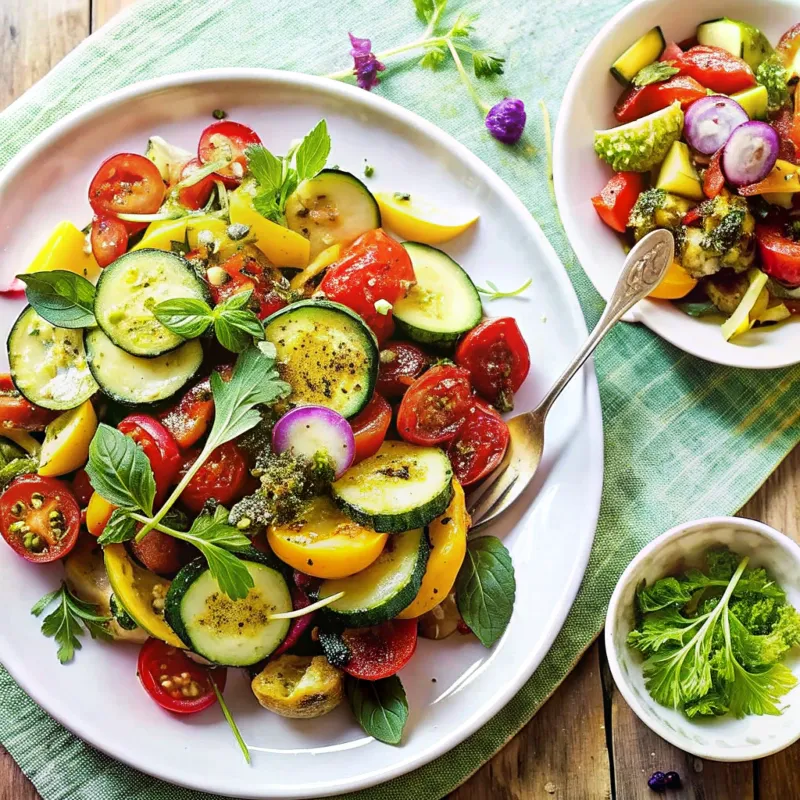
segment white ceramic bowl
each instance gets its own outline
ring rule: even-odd
[[[681,712],[656,703],[646,689],[642,672],[642,655],[627,646],[626,638],[634,626],[634,599],[637,586],[644,580],[648,585],[687,566],[702,567],[705,551],[716,546],[727,546],[735,552],[750,557],[750,565],[765,567],[786,592],[788,602],[800,608],[800,547],[787,536],[760,522],[734,517],[716,517],[685,523],[666,532],[641,551],[625,571],[612,596],[606,620],[605,641],[609,666],[620,693],[639,718],[657,734],[677,747],[702,758],[730,762],[762,758],[785,748],[800,738],[800,685],[782,698],[783,713],[779,716],[747,716],[739,720],[729,715],[715,718],[690,720]],[[784,663],[800,678],[800,648],[796,647],[788,653]]]
[[[800,20],[800,9],[796,0],[641,0],[625,7],[605,25],[590,44],[575,69],[562,101],[554,141],[554,181],[559,209],[571,244],[588,276],[599,293],[607,300],[625,257],[617,236],[598,218],[589,198],[601,190],[612,173],[609,167],[599,160],[593,150],[593,130],[616,126],[612,108],[622,89],[609,72],[609,67],[625,48],[653,26],[660,25],[667,40],[680,41],[693,35],[699,22],[724,16],[745,20],[761,28],[774,44],[783,32]],[[723,340],[718,319],[693,319],[667,301],[644,300],[632,311],[630,320],[644,323],[655,332],[684,351],[719,364],[760,369],[780,367],[800,362],[800,318],[795,317],[776,327],[753,330],[730,343]]]

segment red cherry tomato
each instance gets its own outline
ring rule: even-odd
[[[117,427],[120,432],[133,439],[144,452],[150,462],[156,483],[156,506],[164,499],[181,465],[181,455],[176,442],[171,433],[155,418],[144,414],[133,414],[123,419]]]
[[[86,508],[94,491],[87,473],[85,469],[80,469],[74,474],[71,484],[72,491],[75,498],[78,503],[80,508]]]
[[[129,232],[125,223],[115,217],[103,215],[95,215],[92,222],[90,238],[92,252],[97,263],[101,267],[107,266],[127,251],[128,246]]]
[[[49,477],[43,477],[31,474],[15,478],[0,498],[0,533],[13,550],[28,561],[36,563],[46,563],[62,558],[70,552],[76,543],[80,527],[80,509],[76,500],[66,483]]]
[[[390,399],[401,398],[410,386],[430,364],[430,359],[419,347],[408,342],[399,341],[388,343],[381,352],[379,371],[376,389],[382,396]]]
[[[227,671],[223,668],[211,668],[198,664],[187,656],[183,651],[157,639],[151,638],[145,642],[140,651],[137,667],[137,673],[148,695],[160,706],[166,710],[180,714],[187,714],[201,711],[216,703],[216,698],[212,684],[212,678],[220,692],[225,688]]]
[[[598,195],[594,196],[591,200],[596,211],[602,220],[612,229],[621,233],[625,233],[630,214],[640,194],[644,189],[644,179],[642,174],[634,172],[621,172],[614,175]]]
[[[431,368],[413,383],[403,398],[398,411],[397,425],[400,435],[404,440],[421,445],[436,445],[447,441],[455,435],[471,405],[472,395],[468,369],[453,365],[438,365]]]
[[[507,449],[509,438],[509,431],[507,426],[494,409],[477,399],[455,436],[448,446],[447,453],[453,467],[455,476],[462,486],[468,486],[479,481],[499,466]]]
[[[406,620],[394,619],[377,626],[343,630],[342,637],[351,654],[349,662],[343,670],[355,678],[373,681],[388,677],[399,671],[413,656],[417,643],[417,619]]]
[[[693,47],[674,59],[674,65],[680,69],[682,74],[690,77],[699,82],[702,86],[715,92],[730,94],[752,87],[756,84],[755,77],[752,70],[745,61],[721,48],[703,45],[698,45]]]
[[[196,183],[178,191],[178,199],[181,204],[187,208],[196,210],[204,207],[208,201],[215,185],[215,174],[211,174],[206,176]],[[203,165],[199,159],[195,158],[188,162],[183,168],[180,174],[180,180],[182,181],[203,167]]]
[[[681,221],[684,226],[689,226],[694,225],[702,219],[702,214],[699,206],[697,206],[686,212]]]
[[[725,185],[725,178],[721,168],[720,159],[721,161],[722,150],[719,151],[713,155],[703,177],[703,191],[707,198],[713,198],[719,195],[722,191]]]
[[[455,362],[469,371],[473,387],[482,396],[502,411],[513,409],[513,395],[521,386],[527,376],[530,366],[529,351],[515,320],[509,317],[486,319],[465,335],[458,345],[455,354]]]
[[[677,74],[665,81],[640,87],[631,86],[622,93],[614,108],[615,117],[621,123],[627,123],[667,107],[677,100],[685,110],[694,101],[707,95],[705,88],[695,79],[687,75]]]
[[[31,403],[18,392],[9,373],[2,373],[0,377],[0,435],[4,428],[34,431],[41,431],[55,418],[56,412],[42,408]]]
[[[241,498],[251,483],[245,454],[237,444],[229,442],[216,448],[190,481],[181,495],[181,500],[186,507],[196,513],[200,512],[207,500],[213,499],[222,504],[226,505]],[[186,455],[178,477],[182,479],[199,455],[199,451],[190,451]]]
[[[196,555],[196,551],[190,545],[162,532],[153,530],[138,542],[134,540],[129,543],[129,547],[136,558],[144,567],[160,575],[169,577],[176,573]],[[141,528],[139,523],[137,530]]]
[[[155,164],[144,156],[131,153],[122,153],[111,157],[102,163],[90,184],[89,191],[89,203],[98,215],[115,215],[121,213],[148,214],[157,212],[164,198],[165,188],[162,178]]]
[[[375,303],[381,299],[393,304],[406,294],[415,277],[410,258],[405,248],[380,228],[366,232],[356,239],[339,260],[329,268],[319,286],[319,290],[330,300],[341,303],[359,314],[383,341],[389,336],[392,324],[391,313],[382,316],[375,310]]]
[[[357,463],[375,454],[379,449],[385,438],[391,422],[392,414],[391,406],[382,396],[376,393],[366,407],[354,418],[349,421],[354,433],[356,449],[354,463]]]
[[[254,130],[244,124],[231,121],[223,120],[211,124],[202,132],[198,147],[198,158],[204,164],[222,160],[232,163],[216,172],[219,177],[229,188],[234,188],[240,183],[247,165],[245,151],[248,146],[261,144],[261,140]]]
[[[763,271],[775,279],[788,286],[795,287],[800,285],[800,243],[784,235],[782,228],[776,225],[756,225],[755,232],[761,258]]]
[[[252,254],[240,250],[219,266],[227,273],[228,279],[219,286],[209,285],[210,292],[216,305],[234,295],[249,289],[254,292],[249,303],[259,319],[264,319],[287,305],[286,292],[288,285],[279,270],[261,264]]]

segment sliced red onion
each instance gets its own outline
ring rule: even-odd
[[[759,182],[767,176],[775,164],[779,153],[780,141],[777,132],[767,123],[759,121],[750,121],[738,126],[731,134],[724,146],[721,162],[722,170],[727,180],[735,186],[742,186]]]
[[[343,474],[353,462],[355,455],[355,441],[352,428],[345,418],[335,411],[323,406],[309,405],[296,408],[280,418],[273,429],[272,440],[274,450],[280,453],[291,449],[296,455],[310,457],[321,450],[327,453],[334,462],[337,478]]]
[[[711,155],[719,150],[724,145],[735,128],[749,120],[747,112],[733,99],[720,95],[713,95],[694,101],[685,112],[684,134],[688,144],[700,153]]]
[[[0,284],[0,294],[17,295],[25,294],[25,283],[16,277],[13,277]]]
[[[273,658],[278,656],[287,651],[297,643],[304,633],[313,622],[316,612],[313,611],[306,615],[292,619],[285,639],[272,655]],[[290,592],[292,600],[293,610],[296,610],[304,608],[311,604],[311,600],[305,592],[295,587],[291,587]]]

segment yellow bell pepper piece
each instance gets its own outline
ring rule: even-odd
[[[85,252],[86,236],[72,222],[64,221],[57,225],[46,242],[25,270],[27,273],[43,271],[64,270],[80,275],[95,284],[102,271],[91,252]]]
[[[395,194],[387,192],[379,192],[374,195],[380,208],[383,225],[406,239],[434,245],[449,241],[473,225],[479,218],[479,213],[460,209],[440,209],[414,193],[408,200],[402,200]]]
[[[198,216],[184,217],[174,220],[163,220],[154,222],[149,225],[140,241],[132,250],[147,249],[154,249],[170,251],[172,242],[183,243],[187,237],[187,231],[189,245],[193,249],[198,246],[197,238],[200,231],[209,230],[217,240],[227,240],[227,225],[224,220],[207,215]]]
[[[318,275],[329,266],[337,261],[340,257],[341,247],[339,244],[335,244],[319,253],[316,257],[304,270],[293,277],[290,282],[290,288],[295,291],[302,291],[306,283]]]
[[[41,447],[40,443],[26,431],[15,429],[0,428],[0,436],[11,440],[30,455],[38,457]]]
[[[787,161],[778,159],[767,177],[760,182],[739,188],[739,194],[747,196],[777,193],[793,193],[800,192],[800,167]]]
[[[665,299],[672,300],[679,299],[685,296],[696,286],[698,281],[689,275],[686,271],[677,261],[673,261],[659,284],[648,296],[655,299]]]
[[[231,224],[241,224],[249,226],[251,235],[256,237],[256,245],[274,265],[281,267],[304,268],[308,265],[310,256],[310,243],[305,237],[265,218],[254,209],[252,197],[246,189],[240,188],[228,194]]]
[[[753,268],[747,272],[750,286],[732,315],[721,327],[723,336],[726,341],[749,330],[752,326],[753,320],[750,315],[757,303],[767,282],[767,275],[759,270]]]
[[[77,469],[85,464],[88,458],[90,443],[99,424],[91,400],[87,400],[82,405],[63,413],[47,425],[44,442],[42,446],[38,474],[42,476],[53,477],[63,475]]]

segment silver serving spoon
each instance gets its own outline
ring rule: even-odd
[[[674,257],[674,237],[668,230],[656,230],[641,239],[630,252],[623,266],[616,286],[599,321],[580,350],[535,409],[508,420],[510,439],[506,454],[499,467],[481,488],[480,493],[472,502],[469,511],[473,521],[471,533],[488,525],[513,503],[530,483],[541,461],[544,444],[545,422],[547,414],[560,393],[579,370],[604,336],[634,304],[646,296],[659,284]]]

